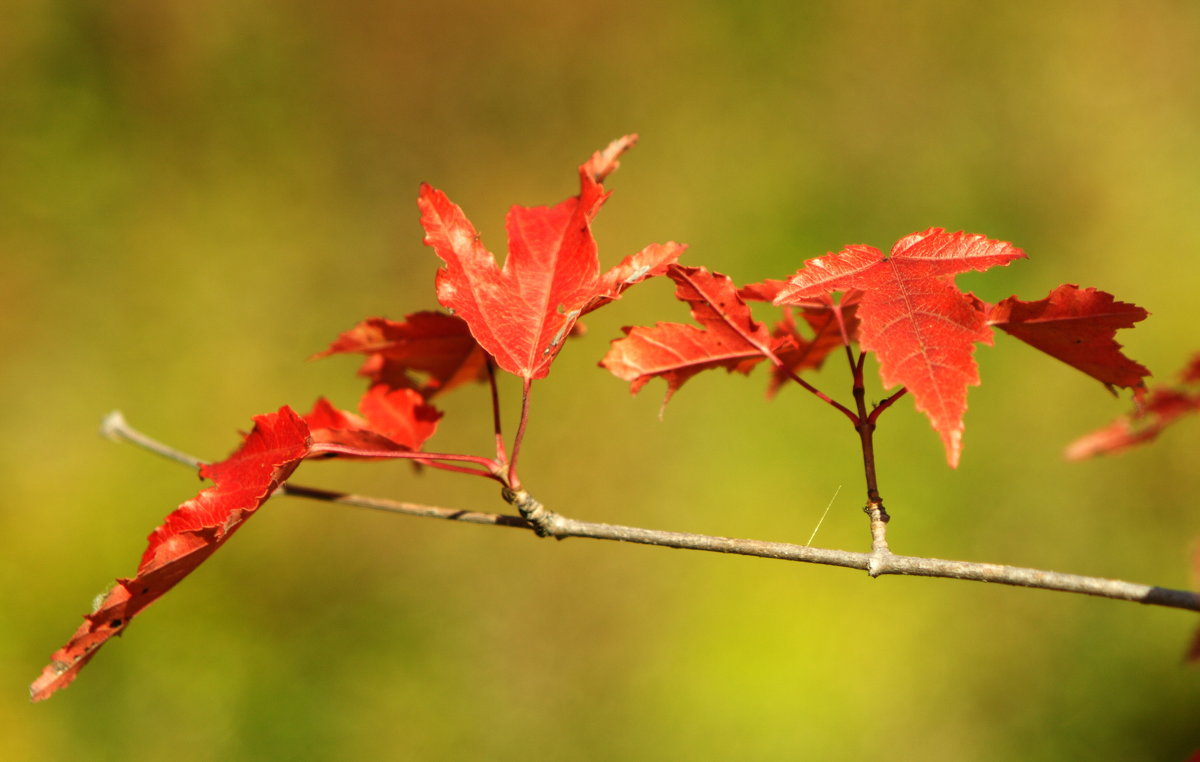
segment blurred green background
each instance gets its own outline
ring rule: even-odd
[[[746,281],[790,275],[806,259],[853,242],[888,247],[897,237],[934,225],[1015,241],[1031,259],[959,282],[987,299],[1041,297],[1063,281],[1103,287],[1155,314],[1120,341],[1164,380],[1200,345],[1195,297],[1200,270],[1200,6],[1192,3],[724,2],[605,3],[379,2],[269,4],[167,0],[7,3],[0,31],[0,337],[3,341],[0,537],[0,757],[14,760],[679,759],[1180,760],[1200,745],[1200,674],[1178,664],[1197,617],[1122,603],[977,584],[866,576],[844,570],[575,540],[554,544],[511,530],[458,526],[284,499],[270,504],[222,553],[155,606],[50,703],[29,706],[25,688],[112,577],[132,574],[150,528],[198,487],[189,472],[94,434],[101,415],[116,407],[147,432],[206,458],[228,453],[252,415],[325,395],[350,408],[363,388],[352,358],[304,361],[360,318],[432,308],[436,257],[422,245],[414,199],[421,180],[447,190],[501,253],[507,205],[552,203],[576,192],[575,166],[619,134],[640,132],[595,226],[605,266],[651,241],[688,241],[687,259]],[[764,402],[765,377],[702,376],[688,383],[659,422],[660,382],[638,396],[595,366],[621,325],[687,319],[667,283],[646,284],[594,317],[537,389],[522,476],[549,507],[586,519],[804,543],[837,492],[815,544],[859,550],[869,547],[855,437],[838,415],[793,388]],[[1091,380],[1005,337],[978,353],[984,384],[971,392],[962,467],[947,470],[937,437],[907,399],[882,420],[879,470],[897,552],[1028,565],[1186,587],[1189,548],[1200,529],[1195,502],[1200,424],[1181,425],[1154,447],[1101,462],[1065,464],[1063,445],[1127,408]],[[493,485],[391,465],[308,464],[297,482],[457,507],[501,510]],[[488,452],[487,397],[480,386],[448,396],[437,448]],[[842,395],[847,375],[836,362],[816,381]],[[505,383],[510,420],[518,387]]]

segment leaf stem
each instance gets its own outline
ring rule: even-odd
[[[873,435],[876,425],[875,418],[866,411],[865,386],[863,376],[865,353],[860,352],[857,362],[854,366],[853,394],[858,412],[856,427],[860,437],[866,482],[868,504],[878,504],[882,510],[882,501],[878,488],[873,442]],[[886,511],[883,511],[884,521],[886,521]]]
[[[413,461],[423,465],[449,472],[485,477],[499,482],[503,484],[504,480],[501,469],[497,468],[491,468],[485,472],[474,468],[453,465],[449,463],[444,463],[436,461],[425,461],[420,459]]]
[[[496,462],[501,463],[506,462],[507,458],[502,431],[501,413],[495,365],[494,361],[489,354],[486,358],[486,366],[489,383],[493,417],[493,422],[496,450]]]
[[[901,387],[898,391],[876,405],[870,414],[869,419],[873,424],[881,414],[899,399],[907,393],[907,387]]]
[[[529,522],[518,516],[440,507],[351,494],[287,483],[282,488],[282,493],[286,495],[342,505],[418,517],[433,518],[467,523],[506,526],[525,529],[530,527]]]
[[[852,349],[849,343],[844,344],[844,349],[848,363],[852,378],[856,378],[861,372],[861,368],[860,364],[862,356],[861,352],[857,363]]]
[[[853,411],[830,397],[806,381],[789,369],[785,367],[782,360],[768,350],[767,357],[793,381],[842,413],[851,421],[852,425],[858,426],[859,419]]]
[[[517,473],[517,460],[527,427],[529,412],[529,402],[532,380],[525,377],[522,388],[522,397],[518,427],[513,443],[512,456],[509,462],[508,473],[508,488],[518,493],[521,489],[519,477]]]
[[[435,468],[439,465],[432,461],[459,462],[474,464],[486,470],[485,476],[493,476],[502,468],[495,460],[482,456],[451,453],[432,453],[421,451],[385,451],[351,447],[339,444],[317,442],[309,449],[312,454],[326,454],[375,459],[404,459],[420,461]],[[471,473],[481,473],[472,469]]]

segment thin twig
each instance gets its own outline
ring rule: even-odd
[[[1115,580],[997,564],[847,551],[784,543],[639,528],[575,520],[547,510],[523,492],[505,496],[524,504],[533,521],[518,516],[451,509],[347,494],[288,483],[280,491],[291,496],[406,515],[529,530],[558,539],[577,537],[830,565],[867,571],[873,576],[902,575],[978,581],[1095,596],[1200,612],[1200,593]],[[110,438],[125,441],[193,468],[202,461],[165,445],[131,427],[118,412],[106,418],[103,430]]]
[[[858,413],[858,422],[855,428],[860,436],[861,448],[867,491],[867,504],[863,510],[869,517],[869,523],[872,540],[872,557],[867,569],[872,578],[884,573],[887,558],[892,555],[886,537],[888,522],[890,518],[879,493],[873,443],[873,438],[878,410],[869,416],[866,408],[864,374],[865,352],[860,352],[856,362],[848,352],[853,374],[853,393]]]
[[[146,435],[130,426],[120,411],[114,410],[104,417],[99,430],[101,435],[113,441],[126,441],[148,451],[194,469],[198,469],[205,462],[188,454],[170,447]]]
[[[773,353],[768,351],[767,357],[791,380],[840,412],[848,418],[854,426],[858,424],[858,418],[851,410],[806,381],[793,371],[786,367],[782,360]]]
[[[907,393],[907,387],[901,387],[899,390],[875,406],[870,414],[868,419],[870,423],[875,423],[878,418],[881,414],[899,399]]]
[[[440,519],[475,524],[506,526],[525,529],[531,529],[531,524],[523,518],[509,515],[448,508],[396,501],[344,493],[292,484],[288,483],[281,488],[281,493],[290,496],[355,507],[419,517]]]
[[[882,507],[882,501],[878,488],[876,468],[873,447],[873,435],[876,425],[875,420],[867,414],[865,399],[865,385],[863,374],[865,352],[860,352],[857,361],[853,366],[853,395],[857,409],[855,428],[859,434],[867,489],[868,506],[878,506],[883,513],[883,522],[887,521],[886,513]]]

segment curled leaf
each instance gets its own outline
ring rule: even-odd
[[[90,614],[66,644],[52,655],[50,663],[30,688],[32,701],[42,701],[70,683],[111,637],[123,633],[131,619],[186,577],[228,540],[257,509],[281,486],[310,451],[311,441],[307,424],[287,406],[272,414],[255,417],[255,426],[239,447],[227,460],[202,466],[199,474],[215,483],[172,512],[148,537],[148,544],[134,578],[123,578],[98,598]]]

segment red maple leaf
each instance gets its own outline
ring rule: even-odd
[[[672,265],[666,274],[677,284],[676,297],[689,303],[692,315],[702,327],[675,323],[658,323],[652,327],[625,328],[626,337],[614,340],[600,364],[618,377],[630,382],[631,393],[635,393],[652,378],[661,377],[666,381],[668,389],[664,405],[683,383],[703,370],[721,367],[731,371],[746,373],[756,364],[791,343],[789,337],[773,338],[765,325],[755,322],[748,307],[729,278],[702,268]]]
[[[748,284],[738,289],[738,295],[744,300],[771,303],[783,292],[789,288],[788,282],[783,280],[767,279],[760,282]]]
[[[226,542],[293,472],[301,460],[309,455],[311,442],[308,425],[287,406],[272,414],[255,417],[255,427],[229,459],[200,467],[200,475],[215,483],[168,515],[163,524],[152,532],[134,579],[120,579],[101,597],[67,644],[53,654],[50,663],[30,688],[32,701],[41,701],[71,682],[105,642],[124,631],[131,619],[182,580]]]
[[[486,378],[485,356],[463,319],[445,313],[426,311],[407,315],[404,322],[397,322],[378,317],[369,318],[339,336],[328,349],[313,356],[314,359],[340,353],[362,353],[367,358],[358,373],[375,383],[397,388],[415,388],[428,398],[462,384]],[[425,384],[418,383],[412,376],[413,372],[425,375]]]
[[[1182,383],[1189,384],[1200,383],[1200,353],[1196,353],[1185,367],[1180,373],[1180,379]]]
[[[359,406],[362,417],[337,409],[324,398],[318,399],[312,411],[303,417],[311,429],[314,455],[328,454],[355,457],[388,457],[397,452],[417,451],[435,432],[442,413],[426,403],[424,398],[413,389],[389,387],[383,384],[375,384],[362,396]]]
[[[1110,294],[1093,288],[1080,288],[1072,283],[1055,288],[1045,299],[1026,302],[1011,296],[995,305],[986,305],[986,322],[1089,375],[1110,387],[1141,388],[1149,372],[1146,368],[1124,356],[1114,336],[1116,330],[1131,327],[1149,314],[1137,305],[1118,301]]]
[[[967,386],[980,383],[973,355],[975,342],[991,342],[991,334],[976,301],[958,289],[952,278],[961,272],[985,270],[1026,256],[1010,244],[960,232],[950,233],[935,228],[905,237],[896,243],[888,256],[870,246],[849,246],[839,253],[809,260],[775,299],[776,304],[800,304],[835,291],[862,290],[858,316],[861,321],[860,346],[876,354],[885,386],[904,385],[913,395],[917,408],[926,413],[943,442],[949,464],[956,468],[961,452]]]
[[[590,223],[608,196],[601,183],[618,165],[618,157],[636,142],[636,135],[626,135],[579,166],[580,194],[551,207],[511,207],[506,219],[510,253],[501,269],[494,255],[484,247],[468,217],[441,191],[423,184],[418,201],[426,242],[446,264],[437,272],[438,301],[466,321],[473,336],[503,369],[529,380],[543,377],[581,314],[619,297],[625,288],[647,277],[663,273],[684,249],[675,243],[649,247],[602,276]]]
[[[1149,392],[1135,398],[1133,412],[1117,419],[1108,425],[1083,436],[1068,445],[1065,455],[1070,460],[1081,460],[1103,454],[1116,454],[1156,439],[1165,428],[1186,415],[1200,412],[1200,354],[1196,354],[1179,374],[1179,383],[1175,385],[1163,385],[1152,388]]]

